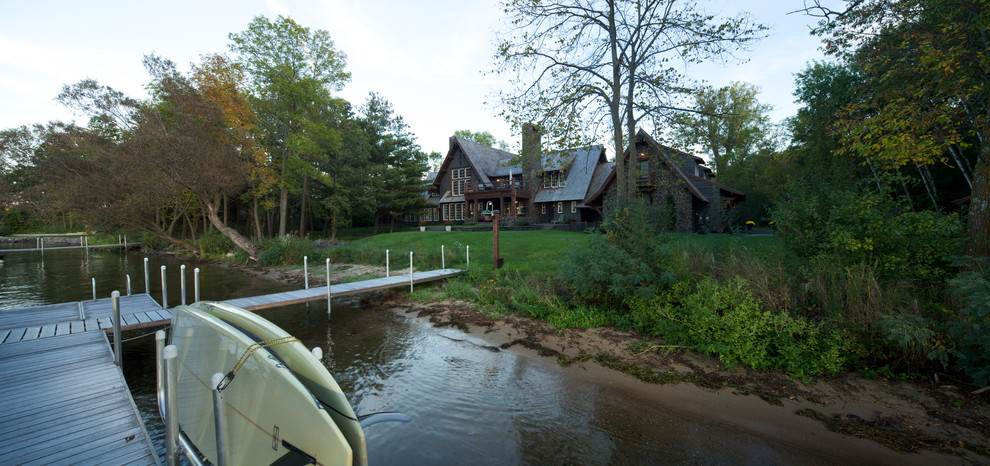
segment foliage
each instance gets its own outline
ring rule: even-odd
[[[691,147],[700,146],[704,152],[710,155],[715,167],[715,172],[721,179],[727,174],[726,170],[730,165],[742,163],[748,156],[773,143],[768,113],[771,109],[770,105],[760,103],[757,99],[758,89],[750,83],[734,82],[728,86],[717,89],[707,86],[700,89],[695,93],[694,113],[682,113],[675,116],[675,143],[682,147]]]
[[[959,318],[949,323],[948,330],[958,341],[955,353],[956,358],[955,367],[970,376],[976,384],[982,387],[990,385],[990,261],[985,258],[977,258],[972,261],[968,268],[950,281],[953,292],[957,295],[964,306],[959,312]]]
[[[971,145],[977,154],[971,182],[972,188],[969,217],[969,249],[972,254],[984,256],[990,254],[990,124],[990,36],[987,31],[990,20],[990,3],[986,0],[867,0],[852,2],[842,11],[835,11],[816,1],[807,11],[822,18],[815,32],[825,36],[825,50],[852,64],[862,73],[863,81],[856,91],[865,97],[843,107],[835,124],[837,134],[842,138],[841,151],[861,158],[870,164],[894,168],[913,165],[921,172],[926,165],[946,162],[950,153],[960,163],[957,151]],[[958,167],[965,174],[964,162]]]
[[[924,280],[939,280],[947,274],[949,257],[960,253],[962,226],[956,214],[942,214],[929,211],[913,212],[895,201],[870,189],[859,187],[845,189],[798,183],[793,183],[786,199],[776,206],[773,217],[780,227],[778,231],[788,249],[799,256],[823,263],[833,263],[845,266],[861,263],[876,263],[886,276]]]
[[[237,247],[232,241],[217,230],[213,229],[208,231],[198,239],[196,244],[200,255],[203,257],[219,257],[231,252],[234,252]]]
[[[675,342],[690,345],[702,352],[716,355],[728,365],[741,364],[758,369],[777,369],[786,371],[795,377],[834,373],[844,368],[846,344],[842,332],[813,322],[785,311],[773,312],[762,309],[761,303],[752,296],[747,281],[736,279],[724,283],[704,278],[692,288],[682,282],[660,297],[652,300],[635,299],[631,301],[631,319],[634,325],[655,335],[660,335]]]
[[[303,262],[303,257],[308,256],[314,259],[316,263],[320,258],[314,245],[310,241],[289,235],[286,235],[281,237],[275,238],[261,244],[263,251],[259,257],[258,261],[263,265],[273,266],[274,265],[301,265]]]

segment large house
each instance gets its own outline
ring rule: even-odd
[[[574,221],[599,222],[615,197],[615,163],[607,161],[603,146],[592,146],[557,152],[545,153],[541,150],[540,133],[533,125],[526,125],[523,130],[523,152],[535,155],[524,157],[458,137],[450,137],[448,151],[437,173],[431,175],[432,186],[425,196],[438,206],[418,217],[423,220],[462,221],[471,223],[492,221],[492,212],[499,211],[502,217],[534,223],[565,223]],[[638,133],[635,149],[638,154],[638,189],[655,203],[663,202],[674,207],[677,216],[676,231],[694,231],[707,225],[721,225],[721,208],[744,199],[745,194],[711,181],[712,173],[702,159],[659,145],[642,130]]]

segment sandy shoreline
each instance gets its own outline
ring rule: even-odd
[[[427,319],[436,327],[457,327],[469,338],[482,340],[493,350],[512,350],[555,359],[562,365],[596,373],[653,397],[662,386],[663,397],[658,403],[672,403],[692,416],[711,416],[713,403],[718,406],[719,420],[758,430],[779,441],[829,455],[844,450],[839,458],[858,458],[867,463],[882,463],[894,460],[903,464],[990,464],[990,406],[987,392],[977,396],[952,385],[894,380],[868,380],[850,372],[831,377],[817,377],[807,384],[771,371],[758,371],[737,367],[729,371],[713,358],[611,327],[592,329],[557,329],[542,321],[516,316],[491,316],[471,303],[451,299],[429,302],[416,302],[403,292],[394,291],[375,294],[374,306]],[[292,285],[303,285],[303,270],[225,264]],[[336,264],[332,270],[331,282],[384,273],[384,267]],[[310,286],[325,285],[323,267],[310,271]]]

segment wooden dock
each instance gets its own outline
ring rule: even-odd
[[[0,310],[0,464],[36,464],[69,463],[100,464],[159,464],[155,449],[132,399],[121,371],[115,364],[106,331],[112,331],[111,298],[14,309]],[[173,315],[147,294],[120,296],[121,330],[167,325]],[[336,297],[444,279],[463,272],[454,268],[428,271],[329,286],[330,296]],[[251,310],[327,299],[327,286],[224,301]]]
[[[140,246],[144,243],[127,243],[125,244],[119,243],[117,244],[96,245],[80,246],[56,246],[40,248],[24,248],[4,249],[0,249],[0,254],[26,252],[41,252],[53,250],[82,249],[103,249],[120,248],[127,249],[134,247]]]
[[[0,409],[3,421],[0,425],[0,464],[159,464],[155,449],[130,394],[122,373],[114,363],[109,341],[103,332],[85,332],[2,345],[0,351]]]
[[[91,300],[14,309],[0,310],[0,345],[97,330],[112,331],[112,298],[103,298],[96,300]],[[173,315],[147,294],[141,294],[120,297],[120,306],[122,330],[134,330],[142,328],[165,325]]]

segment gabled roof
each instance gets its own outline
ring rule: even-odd
[[[607,163],[603,146],[596,145],[565,151],[561,151],[544,155],[542,159],[544,171],[553,171],[560,170],[564,172],[565,182],[563,187],[542,189],[536,193],[533,202],[584,201],[598,165]]]
[[[689,181],[702,193],[706,193],[706,197],[710,199],[714,198],[714,190],[717,189],[721,191],[717,194],[721,196],[739,197],[743,202],[745,199],[745,193],[721,184],[690,174],[686,174]]]
[[[671,153],[684,156],[692,164],[699,160],[703,162],[700,158],[660,144],[641,128],[637,133],[637,140],[641,140],[654,147],[660,156],[660,160],[674,173],[684,181],[685,188],[695,197],[704,202],[713,202],[715,198],[715,191],[710,188],[715,187],[724,190],[728,193],[745,198],[745,194],[739,191],[717,183],[686,173],[681,169],[681,165],[673,162],[666,154]],[[585,199],[586,204],[603,195],[608,186],[614,182],[615,175],[614,162],[607,175],[599,187],[589,192]],[[625,152],[628,156],[629,147]]]
[[[453,155],[458,148],[463,152],[474,170],[479,176],[481,182],[486,183],[490,182],[489,176],[497,176],[500,162],[508,159],[515,158],[514,154],[498,149],[486,146],[464,138],[453,136],[450,139],[449,149],[444,161],[439,170],[441,173],[447,170]],[[434,184],[439,183],[439,176],[434,182]]]
[[[707,202],[711,201],[698,190],[693,184],[689,182],[684,172],[678,164],[673,163],[667,155],[668,151],[693,157],[683,152],[660,144],[647,133],[641,129],[637,133],[637,139],[642,139],[648,144],[654,147],[661,156],[662,161],[676,174],[683,180],[689,192],[700,200]]]

